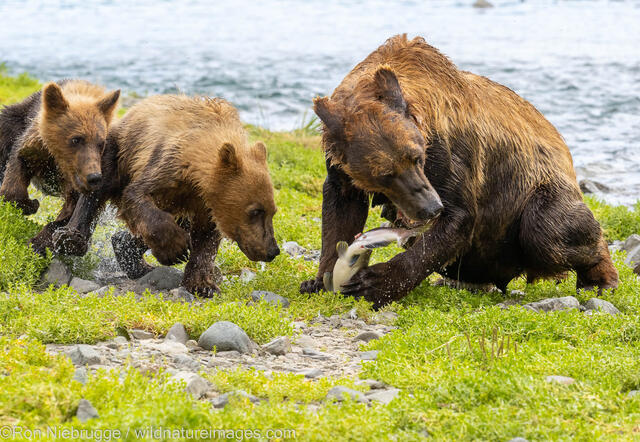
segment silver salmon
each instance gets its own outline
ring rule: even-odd
[[[338,257],[332,272],[326,272],[323,276],[323,282],[326,291],[341,291],[344,283],[350,280],[359,270],[368,266],[371,255],[373,249],[387,246],[395,242],[400,246],[404,246],[410,238],[414,237],[423,233],[430,225],[425,225],[413,229],[393,228],[382,227],[373,229],[358,235],[350,246],[345,241],[341,241],[336,244],[336,249]]]

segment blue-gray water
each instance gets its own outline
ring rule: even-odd
[[[532,102],[556,125],[571,147],[579,177],[589,177],[614,187],[607,200],[629,204],[640,197],[640,1],[493,1],[496,7],[482,11],[471,7],[472,0],[456,1],[273,1],[137,0],[93,1],[89,0],[37,1],[0,0],[0,59],[13,72],[27,71],[43,80],[65,77],[81,77],[143,94],[176,91],[224,96],[238,106],[245,120],[275,129],[290,129],[300,125],[314,95],[330,93],[352,66],[392,35],[403,32],[423,36],[450,57],[458,66],[501,82]]]

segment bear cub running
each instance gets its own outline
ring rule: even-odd
[[[131,279],[139,278],[151,269],[142,256],[149,249],[163,265],[172,265],[188,259],[183,281],[184,288],[201,296],[210,296],[219,290],[214,280],[214,262],[222,235],[236,242],[247,257],[255,261],[272,261],[279,253],[273,230],[272,219],[276,211],[271,180],[268,172],[266,146],[260,142],[251,145],[235,108],[223,99],[172,95],[161,95],[148,98],[135,105],[111,131],[104,160],[107,171],[102,189],[77,207],[74,217],[65,230],[67,239],[87,237],[88,227],[108,198],[114,203],[130,231],[114,235],[112,241],[119,265]]]
[[[39,201],[29,199],[28,186],[32,182],[44,192],[53,195],[63,195],[64,205],[55,221],[48,223],[30,242],[36,253],[43,254],[53,245],[52,238],[55,230],[66,224],[71,217],[80,194],[85,194],[97,189],[102,182],[101,157],[109,127],[118,102],[120,90],[107,93],[103,87],[80,80],[65,80],[58,83],[50,83],[21,102],[4,108],[0,113],[0,195],[6,201],[15,203],[27,216],[38,211]]]

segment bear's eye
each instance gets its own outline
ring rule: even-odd
[[[77,137],[72,137],[69,142],[71,146],[78,146],[84,142],[84,138],[80,136],[75,136]]]
[[[263,209],[254,209],[249,212],[249,217],[253,219],[260,217],[265,213]]]

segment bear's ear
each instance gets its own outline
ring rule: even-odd
[[[239,163],[235,148],[233,145],[227,142],[223,144],[220,148],[219,153],[219,158],[222,169],[223,168],[230,172],[236,172],[239,167]]]
[[[383,65],[382,64],[374,74],[374,80],[378,97],[378,99],[394,110],[402,114],[408,114],[408,106],[404,98],[397,76],[389,66]]]
[[[53,116],[65,113],[69,108],[69,104],[65,98],[59,85],[55,83],[48,83],[43,90],[43,106],[45,113]]]
[[[267,150],[266,146],[263,142],[259,141],[255,143],[253,147],[253,151],[257,159],[261,161],[266,161],[267,159]]]
[[[110,119],[118,103],[121,91],[117,90],[106,95],[101,99],[97,103],[97,107],[106,118]]]
[[[342,115],[338,108],[326,97],[317,97],[313,99],[314,107],[314,111],[319,118],[323,122],[330,133],[335,136],[341,136],[344,132],[344,124]]]

